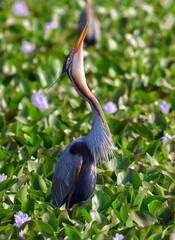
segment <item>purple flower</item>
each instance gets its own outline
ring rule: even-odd
[[[112,240],[121,240],[125,237],[121,234],[118,234],[118,232],[113,238],[112,236]]]
[[[0,182],[1,182],[7,179],[7,174],[6,176],[3,172],[1,175],[0,173]]]
[[[21,211],[19,211],[18,214],[16,214],[14,215],[15,219],[15,224],[13,225],[19,228],[20,228],[22,224],[32,219],[31,218],[31,217],[28,216],[28,214],[25,214]]]
[[[49,105],[46,97],[43,95],[42,90],[40,90],[36,92],[32,95],[31,99],[32,103],[40,109],[48,109],[49,107]]]
[[[23,229],[25,230],[21,230],[19,233],[19,235],[22,239],[24,237],[22,236],[26,233],[26,229]]]
[[[166,134],[162,137],[161,137],[163,144],[169,143],[167,142],[170,140],[175,139],[175,135],[171,135],[167,133],[164,133]]]
[[[27,5],[21,0],[19,0],[15,2],[12,6],[12,11],[13,11],[15,15],[20,16],[27,16],[29,12]]]
[[[168,103],[165,101],[161,101],[163,102],[159,103],[159,106],[161,110],[164,114],[168,114],[170,110],[171,106],[172,105]]]
[[[21,48],[22,52],[26,54],[33,52],[34,48],[34,45],[31,43],[27,42],[23,42]]]
[[[45,25],[45,31],[48,31],[52,29],[56,29],[58,27],[58,23],[54,21],[48,21],[50,22],[46,22]]]
[[[110,101],[104,105],[103,108],[104,110],[110,114],[112,114],[116,112],[117,110],[117,108],[116,104],[111,101]]]

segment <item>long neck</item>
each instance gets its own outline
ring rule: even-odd
[[[90,105],[94,116],[98,116],[98,117],[100,121],[101,122],[106,124],[106,120],[103,113],[102,109],[98,101],[92,93],[85,82],[85,85],[84,83],[82,88],[81,84],[76,84],[77,82],[76,76],[75,78],[71,80],[75,88],[81,97],[87,101]],[[83,82],[81,78],[81,80],[79,79],[80,82]],[[71,76],[68,77],[72,78]]]
[[[91,105],[92,110],[93,120],[91,131],[89,133],[86,138],[87,144],[93,155],[95,160],[98,162],[100,162],[103,160],[108,161],[111,156],[113,156],[114,145],[110,131],[106,121],[103,114],[103,122],[102,120],[99,116],[97,112],[94,110],[92,106]]]
[[[86,0],[86,17],[89,21],[89,18],[93,11],[92,6],[92,0]]]
[[[86,0],[86,5],[88,6],[92,6],[92,2],[94,1],[91,0]]]
[[[90,105],[92,109],[92,111],[96,112],[102,122],[106,122],[103,112],[100,105],[98,101],[92,93],[87,85],[87,84],[84,71],[84,67],[83,50],[82,51],[83,46],[82,44],[81,48],[78,53],[75,53],[74,56],[72,63],[72,67],[69,69],[68,70],[68,74],[71,81],[77,91]]]
[[[88,87],[87,84],[85,77],[83,59],[82,46],[78,53],[75,54],[74,57],[72,64],[72,68],[68,70],[68,74],[71,81],[77,91],[90,105],[92,110],[93,116],[93,122],[91,130],[89,134],[85,138],[88,146],[93,156],[96,161],[108,160],[108,158],[114,148],[114,146],[111,135],[110,131],[105,118],[101,107],[98,101],[92,93]]]
[[[105,118],[101,107],[98,101],[89,89],[86,83],[85,78],[83,79],[84,76],[79,75],[79,77],[77,80],[76,76],[78,75],[74,75],[74,79],[70,73],[69,76],[75,88],[80,95],[81,96],[90,104],[92,110],[93,120],[91,131],[89,133],[86,137],[86,142],[96,162],[100,162],[104,160],[108,161],[109,157],[113,156],[114,145],[110,131]],[[79,84],[76,83],[79,82]]]

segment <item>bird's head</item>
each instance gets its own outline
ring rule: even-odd
[[[89,22],[87,22],[83,30],[74,47],[72,50],[68,55],[65,60],[62,70],[61,76],[65,74],[66,73],[68,73],[68,75],[75,74],[81,74],[82,76],[82,71],[84,72],[83,60],[83,56],[82,52],[83,42],[85,38],[89,28]]]
[[[75,45],[75,46],[70,53],[69,53],[64,62],[61,74],[52,85],[47,88],[47,91],[58,81],[67,73],[72,81],[72,77],[74,79],[73,84],[76,88],[75,84],[76,86],[75,81],[77,84],[81,84],[86,85],[86,82],[84,74],[83,54],[83,49],[82,51],[83,45],[83,43],[89,28],[89,22],[87,22],[82,32]],[[79,80],[81,79],[82,81]],[[76,80],[77,78],[77,81]]]

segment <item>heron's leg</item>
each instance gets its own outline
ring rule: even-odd
[[[68,198],[66,204],[66,209],[69,209],[70,207],[70,202],[73,194],[75,190],[76,184],[78,180],[80,172],[81,172],[82,164],[82,162],[78,167],[76,173],[76,179],[77,179],[73,187],[68,196]]]
[[[75,185],[74,185],[70,193],[69,192],[68,198],[66,204],[66,209],[70,209],[70,202],[75,189]]]

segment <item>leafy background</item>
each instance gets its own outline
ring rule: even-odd
[[[13,0],[1,0],[0,5],[0,67],[0,169],[0,174],[5,173],[9,177],[0,183],[0,239],[17,239],[20,230],[26,228],[24,239],[86,239],[111,239],[118,233],[122,234],[125,239],[174,239],[175,231],[175,141],[169,140],[167,144],[163,144],[161,138],[167,133],[173,136],[175,127],[175,34],[175,5],[172,0],[146,1],[139,0],[109,1],[96,0],[94,4],[95,11],[101,24],[102,36],[100,44],[88,48],[84,47],[85,68],[87,80],[90,87],[102,106],[108,101],[112,101],[118,105],[118,111],[112,115],[105,113],[109,125],[116,145],[119,149],[116,153],[116,158],[98,168],[98,180],[94,196],[88,204],[80,206],[75,206],[69,211],[57,208],[52,204],[51,193],[52,177],[55,165],[60,154],[66,145],[70,143],[74,137],[87,134],[92,123],[91,112],[84,101],[77,95],[67,77],[45,93],[51,106],[46,110],[40,110],[31,103],[31,97],[34,91],[47,88],[59,76],[65,57],[73,47],[77,37],[77,24],[80,13],[84,5],[84,1],[62,1],[50,0],[26,1],[30,13],[25,17],[15,16],[12,10]],[[22,225],[20,229],[14,226],[14,216],[19,210],[33,217],[30,221]],[[21,51],[21,46],[24,41],[32,43],[35,50],[27,55]],[[46,32],[44,27],[46,22],[54,19],[58,24],[58,28]],[[163,100],[171,104],[170,112],[164,115],[158,104]]]

